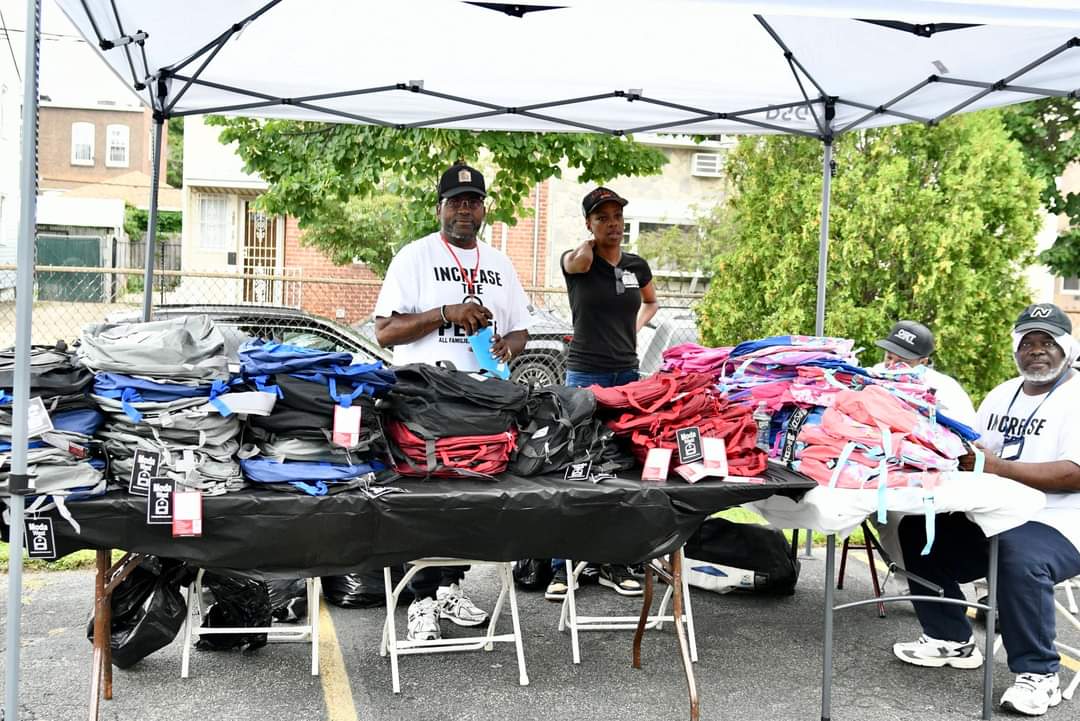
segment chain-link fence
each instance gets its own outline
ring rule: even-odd
[[[155,318],[195,312],[207,312],[224,331],[230,353],[249,336],[272,338],[308,347],[345,350],[388,361],[392,353],[376,344],[371,312],[381,284],[376,280],[304,277],[295,270],[283,275],[166,270],[155,273],[152,300]],[[143,300],[143,269],[136,267],[105,268],[84,266],[38,265],[35,270],[35,299],[32,324],[32,343],[50,345],[62,340],[71,343],[78,339],[85,325],[107,321],[140,319]],[[529,288],[528,293],[534,314],[528,346],[511,364],[513,379],[542,385],[563,382],[573,327],[565,288]],[[639,355],[642,373],[653,373],[662,365],[662,351],[674,344],[698,341],[693,305],[701,293],[668,291],[658,295],[661,308],[639,337]],[[0,295],[0,348],[14,345],[15,301]],[[0,277],[14,270],[14,266],[0,266]]]

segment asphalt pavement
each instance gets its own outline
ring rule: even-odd
[[[429,719],[526,721],[559,718],[595,721],[618,719],[680,720],[689,718],[685,683],[671,626],[646,634],[641,671],[630,667],[631,632],[583,632],[581,665],[572,664],[569,636],[557,630],[558,607],[536,592],[519,592],[530,686],[519,687],[513,645],[497,644],[493,652],[409,656],[401,659],[402,693],[392,694],[388,660],[377,653],[383,610],[329,608],[322,621],[321,676],[310,676],[309,644],[272,644],[250,653],[193,651],[190,679],[180,679],[180,640],[114,676],[114,700],[102,702],[101,721],[231,721],[250,718],[271,721]],[[814,560],[804,561],[796,595],[780,598],[694,592],[693,599],[700,659],[695,668],[704,720],[820,719],[824,550],[816,549]],[[894,659],[890,644],[919,635],[912,608],[902,603],[889,608],[887,618],[879,619],[872,605],[837,614],[833,721],[951,720],[980,718],[982,671],[919,669]],[[67,721],[87,718],[90,648],[85,636],[94,583],[91,571],[26,573],[23,600],[21,718],[25,721]],[[585,587],[578,596],[581,614],[635,614],[637,604],[600,587]],[[465,586],[479,604],[493,605],[498,587],[491,569],[475,569],[468,574]],[[869,567],[860,560],[850,564],[847,583],[837,602],[870,596]],[[1046,715],[1053,721],[1080,719],[1080,693]],[[995,702],[1012,680],[999,651],[994,672]],[[1080,648],[1080,630],[1059,619],[1059,639]],[[1073,670],[1062,669],[1066,684],[1080,665],[1067,659]],[[459,631],[444,622],[445,636]]]

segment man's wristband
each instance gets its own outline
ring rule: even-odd
[[[449,321],[445,313],[446,304],[440,306],[440,315],[443,323],[449,323]]]

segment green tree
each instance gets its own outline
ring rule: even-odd
[[[637,239],[637,253],[647,258],[653,270],[671,270],[685,272],[698,272],[707,271],[713,258],[732,249],[734,245],[735,231],[732,210],[726,205],[720,204],[705,210],[694,209],[695,215],[693,226],[671,225],[662,230],[642,232]]]
[[[183,184],[183,153],[184,131],[184,117],[169,118],[167,123],[168,145],[168,153],[166,167],[166,181],[169,186],[176,188],[181,188]]]
[[[319,248],[340,263],[359,257],[381,274],[397,246],[437,229],[435,184],[442,171],[454,161],[464,161],[484,169],[488,182],[488,222],[501,221],[512,225],[532,187],[543,180],[561,175],[560,162],[581,170],[581,182],[603,182],[618,176],[655,174],[667,160],[659,150],[635,143],[630,139],[591,134],[405,129],[290,121],[214,117],[207,122],[222,126],[221,142],[236,142],[248,172],[257,172],[270,186],[257,202],[269,213],[294,215],[305,232],[304,241]]]
[[[925,321],[938,335],[938,367],[952,374],[976,397],[1015,372],[1010,355],[1010,323],[1030,298],[1022,271],[1033,258],[1035,235],[1040,224],[1038,184],[1026,171],[1019,147],[1009,139],[998,112],[986,112],[953,118],[936,128],[909,125],[840,136],[833,150],[838,169],[833,180],[825,333],[857,339],[867,365],[877,360],[873,342],[898,318]],[[777,334],[813,332],[820,215],[821,143],[793,137],[745,138],[729,158],[728,171],[734,186],[735,248],[715,261],[712,282],[697,311],[703,339],[711,345],[729,345],[748,338]]]
[[[1053,214],[1066,214],[1071,226],[1057,238],[1053,246],[1040,254],[1039,259],[1061,276],[1080,276],[1080,192],[1063,192],[1057,183],[1069,164],[1080,158],[1080,102],[1066,98],[1049,98],[1011,106],[1004,112],[1003,119],[1012,137],[1021,144],[1028,170],[1042,185],[1040,196],[1044,207]]]

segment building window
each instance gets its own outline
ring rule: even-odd
[[[71,165],[94,166],[94,143],[95,127],[93,123],[83,122],[72,123],[71,160]]]
[[[199,246],[205,250],[226,250],[229,235],[228,212],[228,197],[204,196],[199,199]]]
[[[127,125],[108,125],[106,134],[107,144],[106,167],[129,167],[129,141],[130,133]]]
[[[1080,294],[1080,277],[1073,276],[1075,277],[1068,277],[1062,278],[1062,288],[1063,292],[1073,294]]]
[[[718,153],[694,153],[692,159],[692,164],[691,171],[692,175],[702,177],[721,177],[723,173],[723,156]]]

